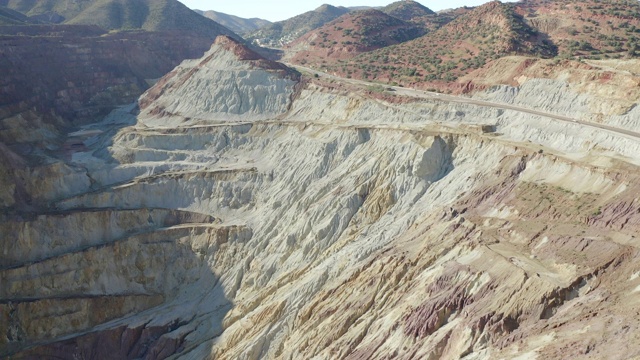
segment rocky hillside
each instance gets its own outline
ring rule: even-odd
[[[268,119],[285,112],[291,100],[291,92],[295,83],[299,81],[299,74],[279,63],[264,59],[260,55],[228,37],[222,36],[217,38],[212,48],[205,54],[203,59],[186,61],[165,76],[139,99],[140,109],[146,114],[161,117],[163,125],[169,125],[169,118],[178,118],[178,124],[183,124],[187,121],[199,122],[208,119],[223,121],[231,116],[231,120]],[[229,93],[228,88],[215,86],[220,83],[232,83],[235,92]],[[202,97],[205,92],[208,96]]]
[[[380,10],[385,13],[396,18],[403,20],[408,21],[429,15],[434,15],[435,13],[433,11],[419,3],[412,0],[401,0],[388,5]]]
[[[574,101],[582,103],[583,108],[578,114],[575,106],[569,111],[564,111],[565,115],[575,115],[585,119],[590,119],[595,122],[600,122],[609,115],[630,116],[640,97],[640,83],[637,78],[640,73],[640,62],[634,59],[618,60],[580,60],[542,59],[518,56],[509,56],[492,61],[482,68],[472,72],[458,80],[458,85],[467,92],[471,92],[503,85],[518,87],[532,79],[544,79],[559,82],[565,81],[579,93],[585,93],[600,99],[602,101],[589,101],[584,98],[577,97]],[[538,96],[540,102],[539,107],[545,107],[547,95],[556,93],[557,89],[548,88],[545,93]]]
[[[558,2],[550,1],[530,0],[517,3],[518,10],[534,28],[548,35],[550,39],[558,46],[561,57],[565,58],[576,57],[596,59],[634,57],[640,49],[640,5],[639,1],[615,0],[597,1],[593,0],[581,1],[568,1]]]
[[[329,40],[331,33],[323,30],[329,43],[323,42],[324,49],[317,49],[308,45],[309,41],[302,41],[303,45],[290,47],[288,57],[292,61],[343,76],[448,92],[466,92],[474,89],[474,82],[464,81],[474,71],[505,56],[526,56],[538,59],[557,58],[557,61],[570,60],[589,60],[633,58],[640,55],[640,4],[636,1],[618,0],[596,1],[559,1],[532,0],[505,4],[495,1],[476,8],[460,8],[436,14],[412,1],[402,1],[391,4],[382,10],[392,15],[409,21],[426,33],[423,37],[372,51],[368,50],[354,58],[354,51],[346,51],[343,42],[354,42],[350,40]],[[340,59],[339,63],[328,61],[332,56]]]
[[[22,13],[15,11],[3,6],[0,6],[0,25],[22,25],[35,22],[30,19]]]
[[[276,47],[281,47],[291,42],[310,31],[316,29],[333,20],[349,12],[349,9],[342,7],[336,7],[325,4],[314,10],[302,14],[289,19],[271,24],[248,36],[247,39],[261,46]]]
[[[429,87],[451,82],[475,69],[483,66],[487,61],[507,55],[516,54],[550,57],[557,55],[557,49],[544,35],[533,29],[517,11],[513,4],[505,4],[495,1],[481,6],[459,16],[441,28],[415,40],[367,53],[353,59],[347,63],[337,66],[329,67],[330,71],[350,76],[385,82]]]
[[[314,10],[286,20],[269,25],[247,37],[256,44],[280,48],[307,34],[306,38],[314,37],[312,30],[324,27],[318,31],[313,32],[317,35],[320,31],[331,33],[332,31],[326,28],[330,22],[349,13],[358,13],[369,10],[369,15],[353,15],[359,18],[370,16],[371,26],[375,29],[366,29],[366,32],[384,33],[387,28],[399,27],[397,20],[393,26],[388,18],[381,19],[381,15],[374,11],[380,11],[394,18],[406,21],[415,20],[413,28],[427,29],[435,20],[426,20],[420,18],[436,15],[431,10],[416,2],[403,0],[391,4],[385,7],[377,9],[369,7],[354,7],[348,8],[331,6],[326,4]],[[348,34],[336,37],[343,38],[338,44],[333,44],[334,38],[328,45],[351,45],[341,43],[346,42],[358,43],[358,37],[352,37]],[[399,34],[393,37],[406,41],[415,37],[416,30],[409,30],[410,34]],[[398,40],[392,41],[381,39],[375,49],[386,42],[387,46],[398,42]],[[348,31],[353,20],[345,17],[344,21],[346,26],[340,26]],[[362,31],[356,23],[353,32]],[[358,47],[371,48],[368,44],[359,44]],[[336,52],[349,52],[353,51],[348,49],[343,49]],[[442,18],[440,23],[444,22],[446,18]],[[407,29],[411,27],[404,24]],[[311,41],[302,40],[303,43]]]
[[[28,153],[42,151],[46,144],[59,143],[59,134],[70,127],[100,118],[117,106],[132,102],[156,80],[161,77],[186,58],[197,58],[212,45],[209,38],[197,36],[187,32],[124,32],[108,34],[99,27],[74,25],[40,25],[36,26],[0,26],[0,71],[3,75],[0,79],[0,141],[7,145],[18,145],[33,144],[22,149]]]
[[[637,105],[622,112],[612,110],[610,93],[594,91],[606,79],[616,79],[619,95],[634,89],[640,81],[637,60],[576,69],[570,76],[542,79],[532,70],[516,87],[505,85],[478,92],[471,98],[456,98],[407,90],[379,93],[369,87],[322,76],[305,78],[282,65],[263,59],[231,38],[220,38],[201,59],[186,61],[163,78],[141,98],[139,115],[133,105],[72,133],[46,153],[24,157],[0,143],[0,243],[0,298],[0,356],[16,358],[291,359],[432,358],[506,359],[627,358],[640,354],[639,274],[640,187],[640,118]],[[561,117],[594,114],[591,104],[601,104],[598,123],[581,123]],[[625,99],[638,104],[637,91]]]
[[[17,10],[5,9],[4,13],[25,22],[54,22],[62,24],[44,24],[28,26],[0,26],[0,70],[3,74],[0,84],[0,141],[9,146],[28,146],[24,149],[28,154],[60,141],[59,135],[71,127],[100,118],[116,107],[133,101],[161,77],[185,59],[200,58],[219,34],[239,39],[238,35],[209,19],[202,17],[175,0],[147,0],[125,1],[117,0],[61,1],[40,0],[36,1],[0,0],[0,3]],[[38,144],[36,148],[29,147]]]
[[[211,10],[206,11],[194,10],[196,12],[220,24],[238,34],[246,34],[254,32],[259,29],[271,24],[271,22],[263,19],[255,18],[247,19]]]
[[[149,31],[186,31],[213,39],[219,35],[226,35],[237,37],[232,31],[209,19],[203,17],[189,9],[177,0],[90,0],[86,1],[64,0],[60,1],[56,0],[0,0],[0,4],[9,8],[20,12],[35,19],[57,23],[91,25],[97,25],[106,30],[122,30],[141,29]]]
[[[461,16],[473,10],[475,8],[467,7],[460,7],[462,8],[451,9],[446,11],[442,11],[435,14],[426,15],[418,17],[413,18],[411,22],[423,28],[427,32],[431,32],[437,30]]]
[[[315,30],[309,32],[297,40],[286,46],[287,57],[292,57],[294,62],[305,64],[312,63],[316,66],[334,62],[339,59],[346,59],[351,58],[361,53],[408,41],[423,35],[422,29],[412,24],[386,14],[378,10],[364,10],[349,13]]]

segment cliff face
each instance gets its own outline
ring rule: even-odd
[[[448,101],[441,98],[376,100],[367,89],[334,81],[325,87],[320,80],[300,80],[295,72],[262,59],[228,38],[220,38],[201,60],[184,62],[141,97],[139,116],[124,108],[68,137],[72,144],[63,160],[51,161],[40,187],[23,185],[13,193],[33,197],[29,212],[9,204],[2,214],[1,284],[0,351],[18,358],[59,357],[179,358],[190,359],[323,358],[468,358],[565,357],[622,358],[640,352],[636,294],[639,288],[637,234],[640,229],[637,168],[640,142],[632,136],[514,110]],[[546,82],[533,79],[520,89],[504,87],[481,95],[533,107],[525,95]],[[572,88],[564,87],[547,107],[554,111],[572,107]],[[19,177],[24,158],[0,158]],[[625,126],[638,130],[640,123],[630,117]],[[268,96],[251,95],[258,88]],[[496,133],[478,131],[485,125]]]
[[[161,77],[186,58],[199,58],[210,46],[212,40],[180,32],[168,33],[130,32],[108,34],[96,27],[59,25],[55,26],[26,26],[2,27],[0,38],[0,70],[3,75],[0,81],[0,140],[8,145],[55,138],[59,129],[97,119],[112,110],[115,106],[132,102],[149,87],[150,83]],[[25,131],[24,127],[32,131]]]

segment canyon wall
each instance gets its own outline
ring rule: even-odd
[[[0,355],[28,359],[52,354],[61,358],[100,358],[108,354],[121,358],[246,359],[517,358],[626,358],[640,355],[640,314],[637,310],[640,211],[637,166],[640,143],[636,137],[519,111],[437,99],[376,99],[367,88],[334,83],[329,86],[263,59],[229,38],[219,38],[202,59],[184,62],[140,97],[140,114],[131,107],[118,109],[102,121],[68,136],[76,145],[45,166],[38,186],[20,182],[3,192],[1,279]],[[476,95],[481,99],[508,93],[524,106],[536,107],[536,98],[519,95],[530,89],[495,89]],[[586,111],[565,92],[567,100],[547,103],[551,112]],[[0,162],[13,169],[9,176],[20,177],[25,158],[10,155]],[[625,126],[637,130],[638,122],[630,117]],[[531,90],[544,81],[533,80]]]

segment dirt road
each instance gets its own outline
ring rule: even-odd
[[[393,86],[388,86],[387,89],[392,89],[396,94],[409,97],[434,100],[452,103],[468,104],[507,110],[511,110],[549,118],[559,121],[573,123],[603,130],[640,139],[640,132],[633,131],[608,125],[586,121],[569,117],[509,104],[484,101],[465,97],[449,95],[403,87]],[[302,66],[286,63],[286,65],[291,67],[323,77],[355,85],[366,86],[381,86],[381,84],[352,79],[343,78]]]

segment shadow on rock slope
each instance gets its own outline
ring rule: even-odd
[[[196,333],[200,336],[214,337],[222,332],[222,320],[232,305],[226,297],[222,286],[209,264],[221,257],[218,253],[227,243],[246,240],[251,234],[241,227],[221,225],[218,220],[210,216],[175,210],[142,208],[128,210],[106,209],[74,209],[52,213],[35,214],[29,218],[15,218],[0,224],[0,231],[5,234],[3,247],[6,251],[0,258],[0,278],[2,283],[0,308],[1,354],[21,358],[98,359],[107,356],[120,359],[135,358],[161,359],[190,349],[186,339]]]

